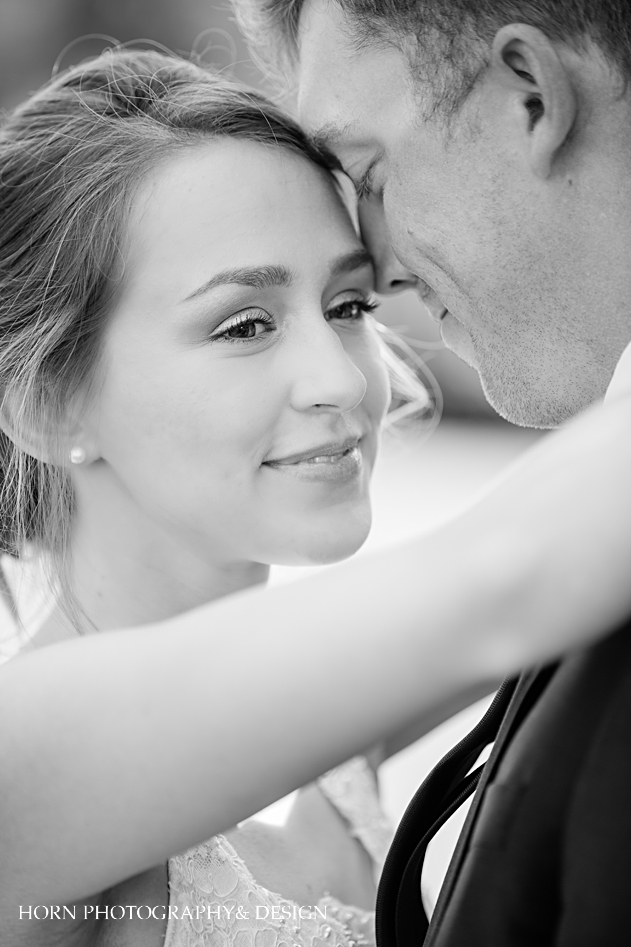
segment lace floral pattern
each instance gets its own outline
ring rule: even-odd
[[[217,836],[169,860],[170,917],[164,947],[374,947],[374,912],[347,905],[328,894],[307,908],[268,890],[256,882],[244,862],[224,836]],[[387,824],[378,804],[375,779],[364,758],[354,758],[324,776],[318,782],[326,796],[348,822],[352,833],[359,839],[373,857],[378,853],[381,862],[386,840]]]
[[[175,917],[170,920],[164,947],[288,947],[356,947],[374,945],[374,913],[344,905],[331,896],[325,896],[307,910],[259,885],[228,841],[221,835],[169,861],[170,904]]]

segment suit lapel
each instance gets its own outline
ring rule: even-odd
[[[497,735],[492,751],[483,771],[463,828],[461,832],[432,916],[427,936],[424,942],[425,947],[431,947],[437,933],[467,852],[472,831],[487,785],[492,778],[499,762],[516,728],[545,687],[557,666],[537,669],[524,673],[520,678]]]

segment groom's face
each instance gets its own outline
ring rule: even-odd
[[[538,427],[552,427],[602,395],[620,351],[605,338],[599,323],[605,303],[585,265],[583,235],[591,221],[576,216],[575,204],[533,176],[496,113],[482,82],[447,123],[441,113],[431,114],[432,93],[412,71],[409,58],[400,47],[372,42],[358,46],[337,2],[306,0],[300,19],[298,108],[302,122],[335,151],[358,188],[365,181],[372,195],[364,199],[365,236],[378,264],[388,256],[388,242],[405,268],[418,277],[421,291],[431,288],[432,314],[440,319],[443,338],[448,347],[478,371],[488,399],[501,414],[517,423]]]

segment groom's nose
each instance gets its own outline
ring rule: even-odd
[[[409,289],[416,289],[418,278],[402,265],[392,250],[381,201],[376,198],[367,198],[359,201],[358,212],[362,238],[375,263],[376,275],[375,291],[382,295],[389,295]]]

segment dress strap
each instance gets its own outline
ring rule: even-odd
[[[373,860],[378,876],[382,867],[393,836],[392,826],[382,810],[379,801],[377,779],[365,756],[357,756],[326,773],[317,780],[317,784],[324,795],[349,825],[350,833],[359,840]]]

